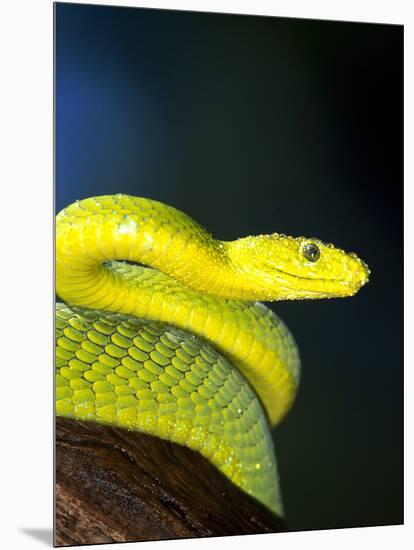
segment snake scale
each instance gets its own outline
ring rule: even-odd
[[[58,213],[56,220],[56,291],[63,303],[56,304],[56,413],[60,416],[92,421],[147,433],[184,445],[202,454],[235,484],[277,514],[283,514],[276,461],[270,430],[282,419],[292,404],[299,382],[301,360],[293,338],[284,323],[260,301],[341,297],[354,295],[368,281],[369,269],[357,256],[316,239],[295,238],[277,234],[248,237],[229,242],[216,240],[201,226],[182,212],[153,200],[123,195],[110,195],[79,200]]]

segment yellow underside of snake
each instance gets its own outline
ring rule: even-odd
[[[292,404],[299,383],[300,363],[298,351],[292,336],[281,320],[260,301],[351,296],[368,281],[369,269],[357,256],[315,239],[294,238],[278,234],[247,237],[230,242],[217,241],[192,219],[176,209],[149,199],[118,195],[91,198],[76,202],[60,212],[56,219],[56,291],[62,302],[56,305],[56,415],[102,423],[148,433],[186,446],[202,454],[235,484],[279,515],[283,514],[276,462],[270,429],[282,419]]]

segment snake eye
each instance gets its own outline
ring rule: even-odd
[[[316,244],[312,243],[307,243],[303,248],[303,254],[306,259],[311,262],[315,262],[319,259],[320,255],[320,250],[318,246]]]

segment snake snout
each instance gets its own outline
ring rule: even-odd
[[[367,264],[354,253],[348,253],[348,260],[346,268],[347,278],[348,279],[347,283],[353,291],[352,294],[354,294],[360,290],[363,286],[369,282],[370,270]]]

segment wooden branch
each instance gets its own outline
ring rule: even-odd
[[[200,537],[277,532],[286,530],[281,520],[275,516],[259,503],[240,490],[200,455],[186,448],[148,435],[57,417],[56,426],[56,546]]]

